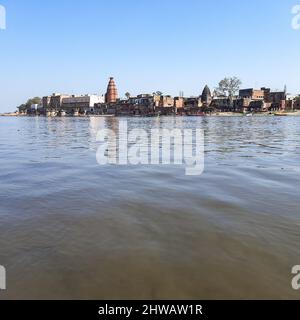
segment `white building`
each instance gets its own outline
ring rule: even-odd
[[[106,101],[105,100],[104,96],[94,95],[85,95],[83,96],[75,96],[67,97],[62,99],[62,107],[61,105],[62,110],[69,111],[76,111],[76,110],[83,113],[89,112],[93,112],[95,104],[103,103]]]
[[[30,106],[31,111],[37,111],[39,105],[37,104],[31,104],[31,108]]]

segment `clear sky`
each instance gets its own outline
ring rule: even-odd
[[[104,93],[109,76],[114,76],[121,95],[128,91],[132,94],[151,92],[159,90],[166,94],[178,95],[179,91],[184,91],[185,95],[199,95],[206,83],[213,89],[224,76],[239,76],[243,82],[243,87],[253,87],[268,86],[274,89],[283,89],[285,83],[290,93],[300,93],[300,32],[291,28],[292,10],[293,5],[300,4],[300,0],[128,0],[72,0],[0,0],[0,4],[6,7],[7,29],[0,32],[0,112],[11,111],[30,97],[47,95],[56,92],[76,94],[95,93]]]

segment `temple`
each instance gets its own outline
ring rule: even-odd
[[[105,99],[106,103],[115,103],[118,99],[118,93],[116,85],[113,77],[111,77],[109,81],[109,83],[107,88],[107,92],[105,96]]]
[[[212,95],[210,90],[208,86],[206,85],[202,93],[201,100],[202,103],[208,105],[212,102]]]

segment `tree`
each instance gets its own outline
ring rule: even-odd
[[[295,97],[295,100],[299,101],[300,99],[300,95],[299,95]]]
[[[127,99],[128,101],[129,99],[131,96],[132,95],[128,92],[126,92],[125,95]]]
[[[240,79],[236,77],[227,78],[227,77],[225,78],[219,82],[219,85],[217,89],[218,93],[225,95],[229,97],[233,97],[240,88],[240,87],[242,83]]]
[[[40,104],[42,103],[42,99],[39,97],[33,97],[35,98],[28,99],[26,103],[25,104],[21,104],[18,108],[20,110],[25,110],[30,108],[32,106],[30,105],[36,104]]]
[[[26,105],[39,104],[43,101],[42,100],[40,97],[36,97],[29,99],[26,104]]]

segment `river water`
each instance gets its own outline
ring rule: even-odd
[[[97,141],[96,134],[100,128],[118,129],[119,118],[19,118],[0,118],[0,264],[7,268],[7,291],[0,291],[0,299],[210,299],[214,298],[239,299],[300,298],[300,292],[292,289],[292,267],[300,263],[300,117],[193,117],[127,118],[129,128],[200,128],[205,130],[205,172],[198,176],[187,176],[183,167],[178,165],[99,165],[96,160]]]

